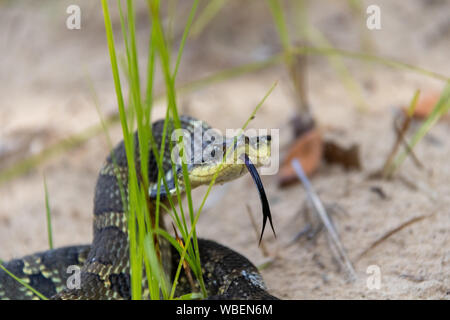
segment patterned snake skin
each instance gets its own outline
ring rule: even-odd
[[[129,248],[127,223],[115,169],[118,169],[124,186],[127,186],[128,170],[124,145],[121,141],[107,159],[98,177],[95,193],[94,208],[94,238],[91,245],[63,247],[31,255],[4,263],[5,268],[47,297],[54,299],[131,299],[130,283]],[[267,292],[262,278],[253,264],[240,254],[213,241],[199,239],[198,241],[205,285],[210,299],[277,299]],[[0,299],[39,299],[39,297],[0,269]],[[179,252],[161,237],[160,244],[164,269],[173,277],[179,261]],[[67,271],[69,266],[79,266],[81,270],[80,289],[68,289],[67,282],[72,273]],[[206,129],[210,129],[206,123],[186,116],[180,117],[182,127],[192,133],[197,125]],[[183,270],[177,288],[176,296],[193,292]],[[149,182],[156,185],[158,172],[157,165],[150,151],[149,164]],[[153,123],[152,130],[155,141],[159,146],[162,138],[163,120]],[[169,147],[167,144],[165,154],[164,171],[170,183],[171,164]],[[148,299],[148,291],[144,286],[143,295]],[[135,150],[138,150],[137,136],[135,134]],[[161,196],[163,200],[168,197],[162,191]],[[139,171],[139,159],[137,151],[136,156]],[[150,191],[150,197],[154,198],[154,191]],[[116,168],[113,164],[113,154],[116,161]]]

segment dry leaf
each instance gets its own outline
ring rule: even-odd
[[[315,127],[299,136],[292,144],[287,155],[282,164],[278,175],[279,177],[279,182],[280,186],[285,186],[294,182],[298,182],[299,181],[295,172],[291,165],[291,161],[295,158],[299,159],[304,170],[307,175],[310,176],[316,171],[319,166],[322,157],[323,147],[322,137],[320,131]]]
[[[438,101],[440,97],[439,93],[435,91],[430,91],[422,93],[421,93],[417,102],[417,104],[413,114],[412,117],[418,119],[424,119],[428,117],[432,111]],[[406,115],[408,112],[408,107],[402,107],[403,111],[404,111]]]
[[[357,170],[361,169],[361,166],[359,154],[359,145],[353,145],[348,148],[345,148],[335,143],[327,140],[324,144],[324,158],[327,163],[334,164],[338,164],[343,166],[346,170],[353,169],[357,169]]]

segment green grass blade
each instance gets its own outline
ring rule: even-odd
[[[280,38],[283,49],[286,55],[289,55],[290,47],[290,43],[289,34],[286,21],[281,4],[278,0],[267,0],[268,3],[273,16],[274,21],[276,25]]]
[[[102,132],[101,124],[95,124],[83,130],[44,149],[40,152],[25,159],[19,161],[0,171],[0,184],[4,183],[26,172],[53,157],[82,144]],[[363,62],[380,64],[395,69],[403,70],[445,82],[450,81],[450,78],[442,74],[386,57],[357,52],[353,52],[334,48],[300,47],[291,48],[293,54],[311,54],[328,56],[329,55],[339,55],[350,59],[359,60]],[[195,80],[177,87],[177,91],[181,93],[186,93],[247,74],[267,68],[278,64],[284,62],[283,54],[276,54],[263,61],[259,62],[253,62],[224,70],[222,70],[198,80]],[[120,120],[119,114],[112,114],[105,119],[108,124],[114,124]],[[164,93],[156,96],[152,101],[158,101],[164,98],[166,94]]]
[[[170,297],[173,299],[175,292],[176,285],[181,271],[182,264],[186,256],[186,253],[190,246],[192,237],[195,233],[195,227],[197,223],[200,216],[202,210],[210,193],[211,189],[214,184],[220,170],[223,165],[227,155],[231,151],[232,145],[226,152],[222,161],[217,170],[213,176],[211,181],[204,196],[200,206],[196,213],[193,221],[191,225],[191,230],[189,233],[188,237],[184,239],[185,244],[177,269],[174,280]],[[245,130],[249,123],[271,93],[277,85],[276,81],[260,102],[254,109],[254,110],[242,127],[240,131]],[[236,135],[235,141],[237,137]]]
[[[361,88],[344,63],[340,55],[327,55],[329,63],[334,70],[349,93],[355,104],[361,110],[367,109],[367,104],[364,99],[364,96]],[[307,7],[304,0],[295,1],[296,19],[296,27],[301,37],[310,41],[315,47],[332,47],[326,37],[316,28],[308,22]]]
[[[191,293],[183,295],[177,298],[174,299],[176,300],[192,300],[201,299],[202,297],[203,296],[199,293],[194,293],[196,292],[192,293]]]
[[[177,68],[175,68],[175,72],[171,75],[170,68],[170,57],[159,16],[158,8],[155,2],[149,1],[155,30],[155,38],[160,58],[167,91],[168,107],[173,117],[175,129],[181,128],[181,125],[176,104],[176,95],[174,74],[176,75]],[[191,226],[194,218],[194,211],[193,207],[190,183],[187,170],[186,161],[182,161],[182,169],[184,180],[185,191],[189,208],[189,213],[191,220]],[[199,265],[199,252],[196,234],[194,229],[193,236],[195,261]],[[204,284],[202,275],[200,274],[196,274],[198,280],[202,291],[202,295],[206,296],[206,289]],[[196,3],[195,2],[190,15],[192,18],[195,13]],[[190,22],[188,21],[185,33],[186,37],[189,28]],[[178,60],[180,60],[183,44],[179,50]],[[201,269],[199,266],[197,269],[201,273]],[[184,148],[184,144],[182,144],[182,148]],[[184,156],[187,152],[183,152]],[[173,294],[170,295],[173,299]]]
[[[408,155],[410,150],[412,150],[417,144],[437,122],[442,116],[449,112],[450,108],[450,82],[448,82],[441,95],[439,100],[428,117],[425,121],[419,128],[413,136],[409,144],[409,148],[401,153],[396,159],[393,166],[394,166],[393,173],[401,165]]]
[[[337,74],[341,80],[344,86],[350,94],[356,106],[361,110],[367,110],[368,108],[367,104],[365,101],[363,93],[361,87],[352,75],[349,70],[344,63],[340,55],[329,55],[328,58],[330,64],[334,69]],[[308,32],[308,37],[312,43],[319,47],[328,47],[333,48],[329,42],[323,34],[317,29],[309,25]]]
[[[178,72],[179,67],[186,40],[189,34],[190,29],[198,6],[199,0],[194,0],[194,2],[191,8],[191,9],[183,34],[177,57],[175,66],[172,77],[175,79]]]
[[[128,184],[129,190],[130,208],[123,208],[127,209],[129,234],[130,246],[131,292],[133,299],[142,299],[142,256],[137,246],[137,234],[135,210],[134,205],[138,204],[136,187],[137,183],[136,171],[134,159],[134,142],[130,133],[128,126],[124,103],[116,54],[114,40],[108,5],[107,0],[101,0],[102,5],[108,46],[110,56],[111,65],[119,111],[119,116],[122,128],[124,142],[129,170],[129,179]]]
[[[147,234],[145,238],[144,245],[144,250],[145,248],[146,255],[149,259],[151,274],[155,279],[155,281],[161,289],[164,298],[168,298],[168,281],[166,278],[167,275],[165,273],[154,249],[155,245],[153,242],[151,234]],[[156,297],[155,295],[151,298]],[[159,294],[159,292],[155,294]]]
[[[379,64],[384,65],[391,68],[413,72],[419,74],[445,82],[450,81],[450,78],[442,74],[419,67],[390,58],[366,53],[344,50],[331,47],[293,47],[292,49],[293,53],[298,54],[312,54],[328,56],[336,55],[365,62],[375,63]]]
[[[0,269],[1,269],[11,277],[21,284],[22,285],[31,291],[41,299],[43,300],[47,300],[49,299],[32,287],[24,281],[23,280],[19,278],[4,267],[2,261],[0,261]]]
[[[196,21],[192,26],[192,30],[190,34],[191,37],[197,37],[205,28],[219,12],[225,4],[227,0],[210,0],[203,10],[199,15],[198,19]]]
[[[46,214],[47,226],[48,238],[49,248],[52,249],[53,249],[53,240],[52,229],[51,216],[51,212],[50,208],[49,201],[48,189],[45,175],[43,176],[44,186],[45,198]]]

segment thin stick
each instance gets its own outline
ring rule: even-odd
[[[307,196],[316,212],[322,221],[328,232],[330,239],[330,246],[332,251],[335,255],[337,260],[345,267],[348,273],[350,280],[353,281],[356,279],[356,273],[348,256],[343,246],[340,241],[337,233],[320,199],[313,189],[310,182],[306,176],[300,163],[298,159],[294,158],[291,163],[298,177],[301,181],[305,188],[307,192]]]
[[[402,143],[410,156],[414,163],[418,168],[422,169],[425,167],[424,166],[416,155],[414,151],[410,145],[409,144],[405,137],[405,132],[400,131],[400,127],[399,129],[396,125],[395,127],[396,131],[399,136]]]
[[[381,236],[375,241],[356,258],[356,261],[360,260],[369,251],[390,237],[394,234],[408,226],[414,223],[422,220],[426,218],[431,217],[435,213],[428,215],[423,215],[416,217],[410,219],[391,230],[387,232]]]
[[[404,120],[401,128],[398,128],[394,119],[394,127],[397,134],[397,138],[389,155],[386,160],[382,170],[382,175],[385,179],[391,176],[393,172],[393,161],[398,149],[400,145],[404,139],[404,134],[409,128],[413,113],[416,107],[420,92],[419,90],[416,90],[407,113],[406,112],[406,117]]]

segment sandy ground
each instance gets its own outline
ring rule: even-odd
[[[308,78],[309,98],[318,122],[326,137],[344,145],[359,144],[363,170],[347,172],[340,167],[323,165],[311,181],[324,203],[338,205],[346,211],[333,216],[341,238],[356,271],[358,280],[349,283],[333,257],[323,232],[313,241],[302,240],[288,247],[290,240],[306,225],[301,210],[305,202],[305,193],[301,184],[280,190],[276,176],[262,176],[271,207],[278,239],[266,231],[264,243],[275,262],[261,270],[270,292],[283,299],[450,299],[450,169],[448,158],[450,151],[450,122],[440,122],[416,148],[416,154],[427,170],[420,170],[408,159],[399,172],[411,182],[370,180],[366,177],[382,165],[395,139],[392,123],[395,108],[408,103],[415,90],[442,90],[444,83],[420,74],[347,60],[346,64],[362,88],[368,109],[360,112],[339,78],[324,57],[310,57]],[[0,3],[0,96],[0,171],[10,164],[99,122],[89,85],[90,80],[98,96],[102,113],[108,115],[116,111],[115,97],[99,3],[80,1],[47,1],[45,6],[19,1]],[[81,146],[53,157],[32,170],[0,185],[0,257],[5,260],[47,248],[43,174],[47,177],[53,221],[54,239],[56,246],[91,242],[92,202],[96,176],[109,149],[104,135],[98,135]],[[282,157],[292,139],[288,123],[296,104],[283,66],[274,66],[267,69],[212,85],[180,96],[179,101],[184,111],[203,119],[219,129],[236,128],[244,123],[251,111],[275,81],[279,84],[252,123],[251,128],[280,128],[280,153]],[[181,66],[179,81],[183,83],[231,66],[263,59],[279,51],[280,46],[266,6],[253,0],[242,10],[235,2],[224,9],[203,35],[189,40]],[[448,57],[450,50],[449,1],[436,1],[370,1],[382,7],[382,30],[369,32],[377,53],[448,76],[450,72]],[[200,236],[216,240],[242,253],[258,266],[267,260],[260,251],[245,205],[250,206],[259,223],[260,201],[250,176],[214,189],[197,226]],[[346,50],[360,50],[360,24],[353,19],[345,2],[315,1],[309,7],[310,22],[322,31],[333,45]],[[72,3],[80,4],[83,16],[81,31],[65,29],[65,8]],[[424,215],[428,217],[395,233],[359,259],[359,255],[381,236],[411,219]],[[381,288],[369,289],[367,267],[377,265],[381,273]],[[112,140],[118,142],[121,138],[121,128],[114,124],[110,129]],[[139,43],[145,43],[147,27],[142,21],[138,29]],[[194,193],[197,207],[206,189],[200,187]],[[158,103],[153,118],[159,118],[164,112],[164,103]],[[373,186],[381,188],[387,196],[385,200],[372,191]],[[145,14],[140,14],[137,21],[146,20]]]

